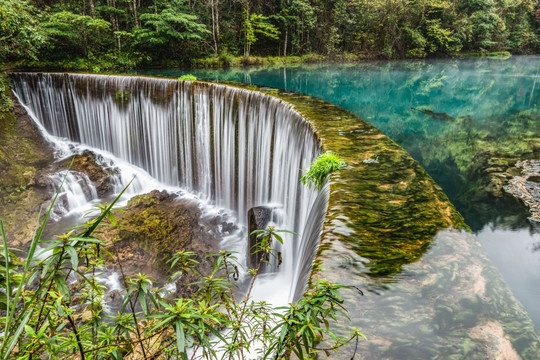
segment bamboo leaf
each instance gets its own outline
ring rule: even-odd
[[[58,275],[54,275],[54,280],[60,292],[64,297],[69,298],[70,296],[69,292],[69,288],[63,276],[56,274]]]
[[[5,353],[3,354],[2,355],[4,359],[8,359],[10,354],[12,351],[24,329],[31,315],[32,315],[33,309],[30,309],[26,314],[19,326],[15,332],[8,345]]]
[[[148,315],[148,306],[146,300],[145,294],[141,291],[139,291],[138,294],[138,298],[139,302],[144,314],[147,315]]]
[[[5,298],[6,308],[6,318],[10,318],[10,297],[11,293],[10,282],[10,269],[9,271],[10,263],[9,254],[5,232],[3,222],[4,221],[0,220],[0,232],[2,237],[4,252],[4,258],[6,266],[5,267],[5,278],[6,284],[5,282],[6,290]],[[4,335],[8,333],[6,330]],[[4,336],[4,342],[5,342],[6,338]]]
[[[77,252],[75,248],[71,246],[66,246],[65,248],[66,252],[70,255],[70,258],[73,270],[77,270],[78,268],[78,256]]]
[[[177,319],[175,323],[177,345],[178,353],[181,354],[185,352],[185,336],[183,327],[180,319]]]

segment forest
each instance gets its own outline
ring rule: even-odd
[[[52,67],[95,71],[153,66],[167,66],[213,64],[228,65],[231,57],[270,56],[303,56],[307,59],[325,58],[349,60],[441,57],[467,53],[504,53],[520,54],[537,53],[540,49],[540,3],[536,0],[280,0],[273,1],[251,0],[30,0],[3,0],[0,4],[0,62],[30,67]],[[195,62],[204,58],[214,58],[216,62]]]

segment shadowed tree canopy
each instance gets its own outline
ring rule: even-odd
[[[3,0],[0,3],[0,62],[13,60],[23,58],[35,58],[39,49],[45,41],[43,34],[34,17],[36,9],[27,2],[23,0]]]
[[[203,41],[210,32],[204,24],[198,22],[198,16],[189,13],[189,8],[184,0],[174,0],[167,3],[164,8],[153,13],[145,13],[140,15],[141,27],[134,29],[135,43],[135,47],[144,52],[157,54],[158,57],[165,56],[182,57],[188,47],[195,46],[192,41]]]
[[[280,0],[271,2],[260,0],[79,0],[67,1],[45,0],[5,0],[0,3],[0,61],[7,62],[23,61],[35,65],[45,62],[62,63],[83,69],[97,64],[109,68],[127,68],[146,65],[189,64],[192,59],[208,56],[289,55],[322,54],[332,56],[350,54],[359,58],[418,58],[449,55],[461,52],[509,52],[517,54],[539,53],[540,49],[540,4],[538,0],[327,0]]]

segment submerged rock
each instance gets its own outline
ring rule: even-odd
[[[539,181],[540,177],[540,160],[524,160],[516,162],[515,166],[521,170],[521,174],[517,175],[510,179],[508,185],[504,186],[504,190],[522,201],[528,208],[531,215],[530,219],[537,222],[540,222],[540,185]]]
[[[411,109],[425,114],[434,119],[437,120],[445,121],[450,122],[455,122],[456,118],[453,117],[446,113],[442,112],[441,113],[432,111],[433,110],[425,109],[421,109],[413,107],[411,107]]]
[[[353,342],[335,354],[330,352],[330,359],[350,359],[355,350],[358,359],[540,359],[540,335],[521,304],[515,298],[499,272],[491,263],[481,245],[472,234],[461,231],[449,230],[439,232],[426,253],[419,261],[404,266],[400,276],[375,278],[365,276],[369,270],[361,258],[338,242],[334,242],[325,253],[321,271],[317,276],[352,287],[342,291],[350,319],[339,319],[337,332],[345,331],[347,325],[358,327],[367,336],[367,340],[361,340],[356,350]],[[354,288],[366,289],[361,297]],[[348,276],[343,277],[345,265]]]
[[[273,211],[272,208],[264,206],[257,206],[259,207],[254,207],[248,210],[248,235],[249,233],[248,242],[249,249],[248,262],[248,268],[257,268],[261,258],[262,254],[261,252],[254,252],[254,248],[259,241],[257,235],[252,233],[252,231],[265,229],[271,220]]]

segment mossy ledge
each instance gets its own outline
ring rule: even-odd
[[[428,248],[437,231],[448,228],[469,229],[462,217],[450,202],[442,190],[416,161],[398,145],[373,126],[347,110],[317,98],[287,91],[228,82],[220,82],[227,85],[258,91],[279,98],[294,108],[312,127],[325,151],[337,153],[348,165],[331,176],[331,191],[319,255],[335,241],[343,241],[363,258],[369,259],[369,266],[372,276],[399,274],[402,265],[417,261]]]

